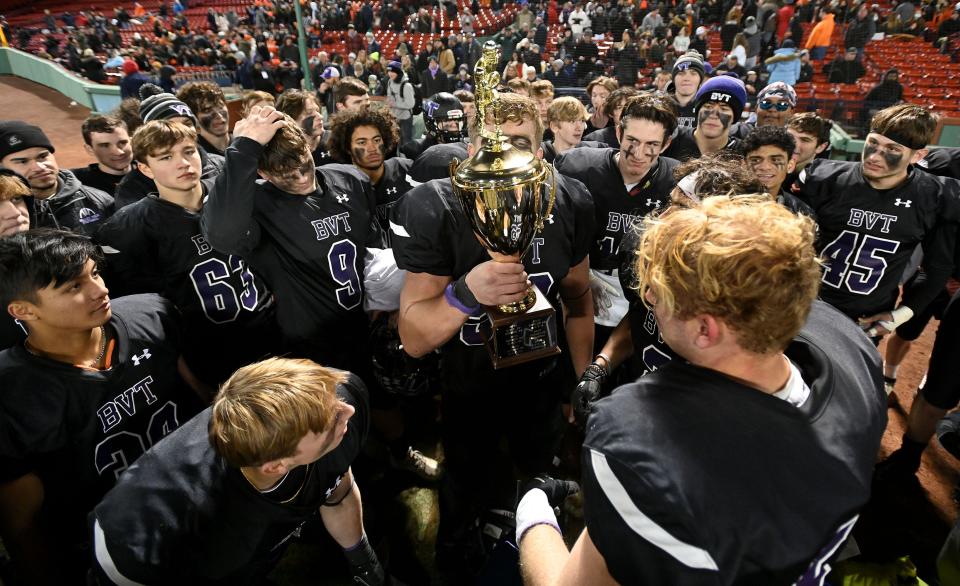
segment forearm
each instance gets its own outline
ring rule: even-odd
[[[362,503],[359,489],[355,482],[351,481],[349,492],[338,504],[321,506],[320,515],[324,525],[331,537],[344,549],[355,546],[360,540],[363,533],[362,510]]]
[[[629,311],[622,319],[611,334],[601,351],[609,360],[608,368],[611,372],[632,355],[634,351]]]
[[[559,584],[569,555],[567,548],[559,532],[550,525],[538,525],[528,530],[524,535],[519,545],[520,553],[520,563],[523,581],[526,586],[550,586]]]
[[[904,291],[900,305],[910,307],[916,315],[927,307],[946,285],[952,271],[952,267],[939,265],[924,265],[922,273],[917,276],[909,287]]]
[[[256,244],[248,241],[256,238],[252,220],[254,209],[258,160],[263,147],[252,139],[241,137],[234,140],[227,149],[224,168],[218,177],[205,203],[201,217],[201,229],[212,247],[222,252],[234,254],[246,252]]]
[[[566,309],[565,322],[566,339],[571,356],[571,360],[577,377],[581,376],[592,358],[594,342],[594,316],[593,299],[588,286],[582,295],[575,299],[563,301]]]
[[[399,333],[406,352],[414,357],[420,357],[441,346],[454,336],[466,321],[469,316],[450,305],[442,293],[438,296],[417,302],[406,307],[401,296],[401,312],[398,323]]]

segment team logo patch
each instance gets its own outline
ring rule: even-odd
[[[907,208],[911,208],[912,200],[902,200],[899,198],[897,198],[894,203],[895,206],[902,206]]]
[[[397,194],[398,188],[396,187],[391,187],[386,189],[386,194],[389,195],[393,195]]]
[[[336,196],[336,199],[338,203],[345,203],[349,201],[349,197],[347,194],[344,194]]]
[[[98,221],[101,217],[99,213],[91,209],[83,207],[85,208],[81,208],[78,214],[78,218],[81,224],[87,224],[92,223]]]
[[[151,358],[153,356],[150,352],[149,348],[145,348],[141,354],[131,356],[131,360],[135,366],[139,366],[141,361],[145,361]]]
[[[22,143],[23,139],[18,135],[15,134],[8,137],[7,142],[9,146],[15,146]]]

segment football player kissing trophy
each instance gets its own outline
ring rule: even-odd
[[[554,168],[530,151],[517,148],[502,134],[497,111],[501,107],[495,91],[500,79],[496,71],[499,47],[488,40],[475,67],[476,132],[481,138],[481,146],[463,163],[455,159],[449,164],[453,189],[474,232],[493,260],[503,262],[519,262],[552,210],[556,195],[556,180]],[[535,285],[531,285],[522,300],[508,304],[484,307],[488,318],[481,324],[481,332],[495,368],[501,368],[560,353],[557,343],[556,313],[549,301]],[[492,112],[495,127],[492,132],[485,129],[488,112]]]

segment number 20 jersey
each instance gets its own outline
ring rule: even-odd
[[[881,191],[874,189],[863,176],[860,163],[815,160],[799,175],[800,197],[815,210],[819,228],[818,247],[825,262],[820,293],[821,298],[852,318],[893,310],[899,291],[899,281],[916,246],[923,243],[925,268],[944,265],[948,275],[953,259],[953,235],[960,195],[960,182],[911,170],[903,183],[893,189]]]
[[[199,411],[198,400],[181,379],[177,370],[180,343],[174,306],[157,295],[135,295],[112,300],[112,316],[106,327],[112,330],[116,348],[111,369],[101,371],[77,367],[32,354],[21,344],[0,353],[0,481],[10,480],[35,471],[44,483],[45,509],[68,536],[85,530],[85,515],[115,483],[120,474],[144,452]]]

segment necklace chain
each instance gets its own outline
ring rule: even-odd
[[[102,324],[99,328],[101,333],[100,349],[98,354],[94,360],[94,365],[99,366],[105,356],[107,347],[107,336],[105,328]],[[30,343],[29,336],[24,345],[27,351],[36,356],[44,356],[45,353],[42,352],[33,347]]]

